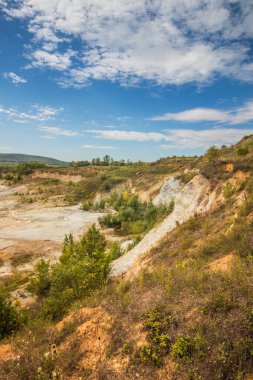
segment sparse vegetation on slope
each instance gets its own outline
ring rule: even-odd
[[[143,267],[137,277],[112,279],[107,278],[110,260],[114,254],[109,246],[105,246],[104,240],[94,227],[81,241],[73,241],[71,235],[66,237],[63,252],[59,262],[55,267],[47,268],[47,263],[41,264],[41,275],[36,274],[31,283],[42,302],[42,309],[47,313],[34,317],[14,336],[8,340],[19,359],[11,359],[4,361],[0,369],[1,378],[10,380],[45,379],[99,379],[131,380],[136,378],[148,380],[154,379],[207,380],[248,380],[247,376],[253,374],[253,287],[253,213],[253,138],[249,137],[233,147],[219,149],[215,157],[204,156],[190,163],[190,169],[198,169],[208,178],[220,193],[215,207],[204,215],[194,215],[186,222],[178,226],[146,255]],[[45,319],[45,315],[56,318],[68,312],[68,316],[59,325]],[[239,148],[247,146],[247,154],[241,154]],[[124,200],[117,198],[119,211]],[[148,171],[142,177],[142,184]],[[132,171],[131,179],[136,178]]]

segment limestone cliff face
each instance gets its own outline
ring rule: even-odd
[[[171,231],[179,224],[183,223],[196,213],[203,213],[209,210],[215,201],[217,197],[216,193],[210,191],[210,185],[207,179],[200,175],[196,175],[192,180],[185,185],[174,177],[166,181],[162,187],[160,193],[154,200],[154,204],[163,203],[169,203],[174,199],[175,205],[173,212],[167,217],[160,224],[154,228],[132,249],[124,255],[114,261],[111,272],[113,276],[119,275],[129,270],[136,260],[139,257],[150,251],[150,249],[154,247]]]

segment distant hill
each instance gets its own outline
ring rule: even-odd
[[[52,158],[40,156],[22,154],[10,153],[0,153],[0,163],[5,164],[11,164],[29,162],[34,161],[46,164],[46,165],[55,166],[67,166],[69,162],[66,162]]]

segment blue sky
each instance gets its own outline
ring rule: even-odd
[[[212,144],[218,145],[235,143],[244,135],[253,133],[253,4],[251,0],[85,0],[24,0],[10,1],[0,0],[0,152],[15,152],[51,156],[66,160],[81,160],[109,154],[115,158],[151,161],[161,157],[173,155],[201,154]]]

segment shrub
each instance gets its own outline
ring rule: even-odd
[[[111,243],[108,250],[109,252],[110,258],[111,256],[111,260],[114,260],[120,257],[123,253],[123,249],[122,249],[120,244],[118,243],[120,242],[115,241]]]
[[[72,234],[65,236],[64,244],[62,254],[58,263],[52,266],[50,276],[50,290],[47,297],[43,303],[42,310],[43,315],[53,319],[60,318],[74,301],[90,295],[92,291],[102,286],[105,282],[109,273],[110,268],[111,254],[106,249],[106,243],[105,239],[96,228],[94,224],[89,229],[87,233],[78,241],[74,241]]]
[[[178,337],[174,344],[172,345],[171,352],[171,356],[176,359],[189,360],[191,355],[192,350],[192,346],[191,339],[189,336],[185,336],[183,337]]]
[[[104,228],[114,228],[122,234],[140,234],[149,230],[153,227],[155,223],[159,221],[173,211],[174,203],[172,202],[169,206],[161,204],[157,206],[154,205],[150,202],[141,202],[138,196],[130,192],[125,191],[125,192],[118,194],[114,192],[106,202],[117,211],[117,214],[109,213],[99,218],[100,225]]]
[[[144,327],[148,334],[148,338],[149,344],[143,345],[140,349],[138,353],[137,359],[142,363],[148,363],[150,362],[154,364],[158,367],[161,367],[163,363],[163,358],[169,351],[171,343],[171,338],[168,333],[175,323],[175,318],[162,307],[156,306],[154,309],[146,314],[146,319],[144,323]]]
[[[211,161],[215,160],[219,157],[220,153],[219,149],[216,146],[212,145],[208,150],[206,154],[207,157],[209,161]]]
[[[0,340],[6,337],[12,333],[18,330],[21,324],[21,315],[17,309],[12,305],[10,298],[1,291],[0,294]]]
[[[196,335],[192,337],[191,337],[187,335],[185,336],[179,336],[174,343],[171,348],[171,357],[175,359],[179,359],[186,362],[190,360],[193,355],[195,355],[199,358],[203,357],[205,355],[204,351],[205,351],[206,342],[204,337],[200,335]]]
[[[224,197],[227,199],[231,198],[234,193],[235,193],[235,189],[233,185],[231,183],[227,183],[223,188],[223,191],[222,192]]]
[[[249,150],[247,146],[243,146],[245,147],[239,147],[237,150],[237,154],[240,156],[244,156],[248,154],[249,152]]]
[[[49,261],[46,261],[42,259],[36,264],[35,269],[35,274],[28,285],[27,288],[30,292],[34,293],[39,296],[44,296],[48,294],[50,289],[51,283],[51,274],[50,265]]]
[[[91,209],[93,205],[91,201],[90,200],[86,200],[82,202],[82,207],[81,205],[82,210],[87,211]]]

